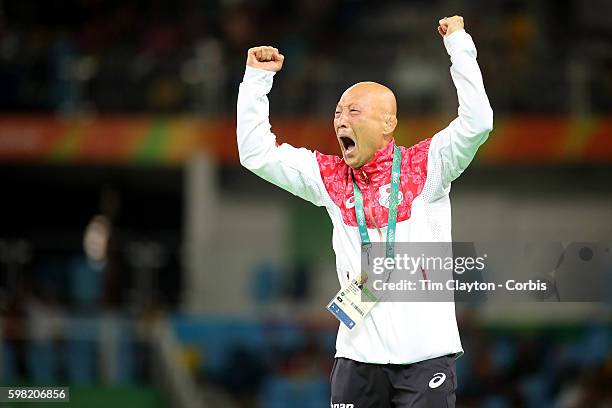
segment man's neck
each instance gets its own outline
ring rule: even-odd
[[[387,138],[384,138],[381,145],[368,159],[365,163],[355,169],[360,169],[365,166],[366,166],[376,159],[380,151],[384,150],[388,147],[389,143],[393,141],[393,137],[391,136]]]

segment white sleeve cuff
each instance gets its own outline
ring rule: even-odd
[[[246,66],[246,67],[243,79],[243,83],[253,84],[265,88],[265,92],[268,93],[271,89],[273,82],[273,78],[276,72]]]

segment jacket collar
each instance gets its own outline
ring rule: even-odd
[[[352,169],[353,175],[358,185],[369,184],[381,185],[390,176],[393,159],[393,147],[395,144],[393,137],[387,144],[386,146],[376,151],[372,159],[360,168],[356,169]]]

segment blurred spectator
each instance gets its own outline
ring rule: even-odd
[[[107,262],[107,253],[111,227],[107,218],[101,215],[97,215],[91,220],[86,229],[83,240],[84,255],[77,256],[73,261],[70,270],[71,297],[73,306],[77,313],[86,315],[90,315],[96,312],[100,304],[102,292],[102,283],[104,279],[103,273]]]

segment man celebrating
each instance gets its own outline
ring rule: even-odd
[[[353,85],[342,94],[335,111],[334,127],[343,158],[277,143],[269,122],[268,92],[272,89],[273,75],[281,69],[285,57],[274,47],[252,47],[248,52],[246,72],[239,92],[237,110],[237,137],[241,164],[264,179],[316,205],[325,207],[333,223],[333,248],[335,252],[338,278],[342,288],[349,288],[361,278],[361,252],[371,242],[451,242],[451,212],[449,196],[451,182],[463,172],[492,129],[493,116],[476,59],[476,49],[471,37],[465,30],[462,17],[455,16],[439,20],[438,29],[452,63],[450,70],[459,100],[458,117],[432,137],[410,147],[395,146],[393,134],[397,124],[395,96],[391,90],[378,83],[364,82]],[[335,361],[331,376],[331,406],[377,407],[455,407],[455,358],[463,352],[457,327],[454,302],[379,302],[357,323],[341,324],[337,335]]]

